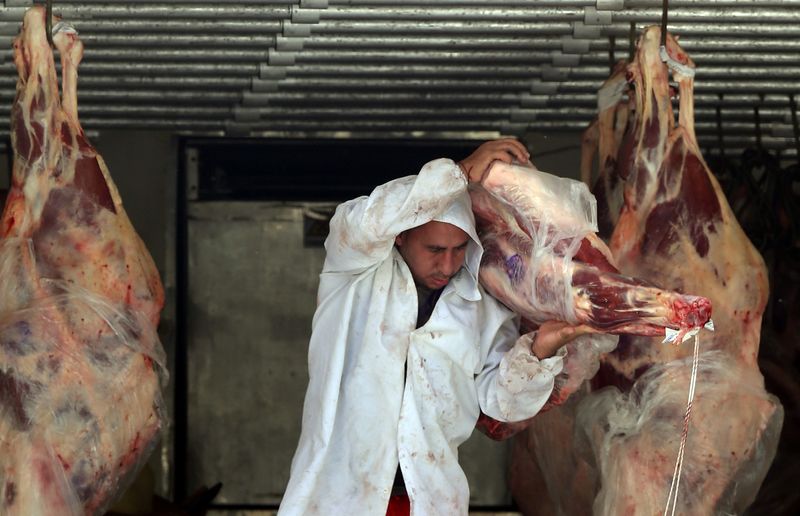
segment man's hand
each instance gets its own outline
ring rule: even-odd
[[[480,182],[488,171],[492,163],[497,160],[510,164],[515,160],[520,163],[529,163],[530,155],[522,143],[515,139],[510,138],[485,142],[481,145],[469,156],[458,163],[469,182]]]
[[[541,360],[551,357],[556,354],[559,349],[577,337],[589,333],[593,333],[595,330],[586,325],[573,326],[561,321],[549,321],[544,323],[539,327],[538,332],[531,346],[531,350],[534,355]]]

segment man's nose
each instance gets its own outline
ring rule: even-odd
[[[456,273],[458,269],[461,265],[459,262],[457,254],[453,250],[449,250],[444,253],[440,267],[443,274],[449,277]]]

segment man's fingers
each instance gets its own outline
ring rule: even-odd
[[[499,161],[510,164],[516,161],[522,163],[528,163],[530,155],[522,143],[515,139],[511,138],[506,139],[490,141],[483,144],[470,155],[459,163],[465,171],[468,181],[473,182],[480,182],[486,174],[494,161]]]
[[[587,325],[570,326],[568,325],[558,331],[560,341],[565,344],[574,339],[578,337],[586,334],[595,332],[594,329]]]
[[[519,162],[527,162],[530,156],[530,154],[525,147],[521,142],[515,139],[500,140],[506,146],[505,149],[516,158]]]
[[[582,335],[597,331],[586,325],[580,325],[574,326],[562,321],[548,321],[541,325],[533,345],[532,350],[539,358],[552,356],[562,347],[574,339]],[[534,347],[538,348],[541,355],[537,353]]]

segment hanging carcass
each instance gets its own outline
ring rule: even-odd
[[[776,398],[766,392],[757,364],[760,324],[767,297],[766,272],[763,261],[741,229],[699,151],[693,127],[693,63],[670,34],[665,41],[666,56],[660,49],[660,28],[650,26],[640,37],[635,60],[627,69],[636,102],[617,150],[614,167],[600,167],[601,174],[614,173],[623,183],[623,199],[609,247],[621,272],[679,292],[693,292],[712,300],[716,331],[701,333],[696,389],[678,490],[677,512],[683,514],[740,513],[752,502],[773,458],[782,422],[782,409]],[[616,350],[604,356],[591,392],[539,417],[515,440],[512,470],[512,492],[525,514],[651,514],[665,511],[684,429],[687,398],[692,375],[691,346],[662,345],[661,339],[623,335]],[[677,125],[673,114],[668,69],[661,56],[673,65],[680,107]]]
[[[77,67],[84,49],[74,30],[61,30],[53,39],[61,57],[62,95],[59,91],[53,53],[46,36],[45,8],[36,5],[26,12],[20,33],[14,43],[14,59],[19,75],[11,117],[14,158],[12,185],[0,222],[0,513],[10,516],[101,514],[153,448],[162,425],[160,379],[165,357],[156,330],[165,295],[152,259],[128,219],[103,160],[87,140],[77,118]]]
[[[581,180],[588,185],[592,185],[592,164],[596,155],[599,171],[597,179],[593,184],[592,192],[597,200],[598,234],[603,238],[609,238],[618,219],[622,201],[622,180],[615,172],[618,150],[628,122],[628,118],[631,111],[630,101],[632,97],[624,98],[628,83],[627,75],[628,71],[627,61],[621,60],[615,66],[610,77],[605,81],[598,92],[598,117],[585,131],[582,139],[581,168]]]

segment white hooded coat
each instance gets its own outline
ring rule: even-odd
[[[482,250],[476,234],[465,177],[453,160],[439,159],[426,164],[417,176],[404,177],[377,187],[371,194],[341,204],[332,218],[309,348],[309,383],[304,406],[301,437],[292,464],[290,479],[279,510],[281,516],[322,514],[385,515],[398,461],[411,502],[411,515],[455,515],[468,513],[469,495],[467,480],[458,463],[458,446],[470,436],[481,411],[500,422],[528,419],[539,411],[552,392],[554,376],[562,369],[561,355],[540,362],[530,352],[530,338],[519,338],[517,318],[479,286],[477,276]],[[470,235],[464,265],[443,291],[428,321],[416,330],[417,294],[411,272],[394,246],[394,238],[403,231],[433,220],[454,224]]]

